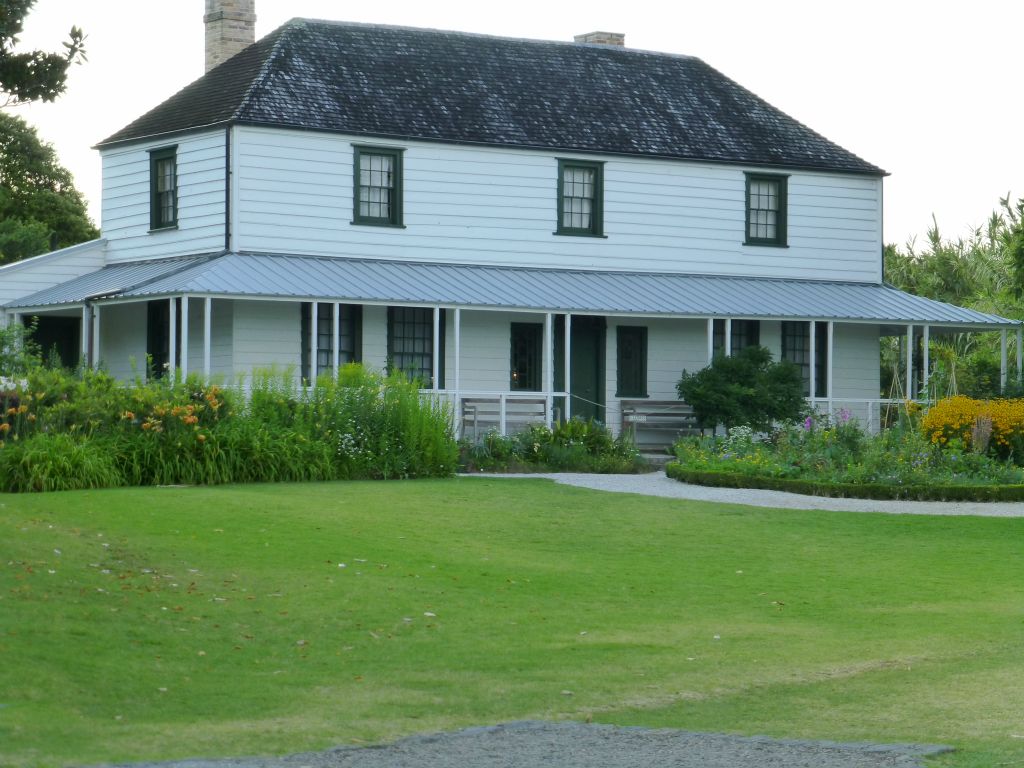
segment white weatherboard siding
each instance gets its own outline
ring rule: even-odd
[[[102,150],[103,176],[102,235],[109,240],[108,259],[113,262],[222,251],[225,244],[225,131],[216,131]],[[150,232],[150,151],[177,145],[178,227]]]
[[[137,376],[144,379],[146,374],[147,360],[147,302],[135,302],[126,304],[104,305],[99,308],[100,318],[100,357],[103,367],[115,378],[123,380],[132,380]]]
[[[233,367],[234,305],[246,302],[238,302],[230,300],[213,300],[211,316],[211,378],[230,383],[235,372]],[[203,297],[191,297],[189,301],[188,344],[188,363],[187,367],[189,374],[202,375],[204,368],[204,308],[205,302]]]
[[[101,240],[95,240],[8,265],[0,268],[0,304],[8,302],[51,287],[99,269],[104,265],[105,253],[105,243]]]
[[[301,361],[301,311],[299,302],[269,301],[249,301],[239,300],[233,302],[234,325],[232,339],[234,370],[236,375],[248,376],[254,369],[267,369],[274,367],[282,371],[290,369],[297,378]],[[193,299],[190,303],[201,303],[201,299]]]
[[[878,398],[880,389],[880,337],[878,327],[873,325],[844,324],[836,323],[834,327],[833,404],[836,411],[846,409],[863,424],[868,424],[868,406],[862,403],[844,402],[844,397],[856,400]],[[875,407],[870,421],[876,428],[878,423],[878,411]]]
[[[511,323],[528,323],[543,325],[545,315],[538,313],[476,312],[463,310],[461,329],[461,373],[460,390],[465,391],[497,392],[509,390],[510,382],[511,347]],[[454,312],[449,312],[449,331],[446,337],[446,388],[451,389],[455,388],[454,369]]]
[[[572,154],[411,142],[375,141],[335,135],[240,126],[236,131],[236,249],[300,254],[463,263],[673,272],[866,281],[880,281],[880,178],[828,173],[798,172],[789,173],[789,248],[744,246],[745,180],[743,167],[636,158],[605,157],[605,238],[557,236],[555,230],[557,159]],[[404,147],[404,228],[353,225],[353,143]]]
[[[362,353],[363,363],[369,368],[379,371],[383,371],[387,363],[387,308],[382,306],[364,306],[362,317]]]

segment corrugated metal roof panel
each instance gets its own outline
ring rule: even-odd
[[[69,304],[103,292],[98,287],[135,284],[107,294],[113,297],[146,297],[184,294],[317,300],[518,309],[595,314],[624,314],[705,317],[824,319],[888,323],[925,323],[956,326],[1016,326],[1016,321],[915,296],[886,285],[659,273],[607,272],[324,258],[238,253],[209,258],[142,263],[112,267],[19,301],[18,306],[41,306],[56,303],[59,295]]]
[[[193,256],[181,258],[142,261],[114,264],[16,300],[5,305],[9,309],[28,307],[32,308],[66,304],[77,304],[95,298],[103,298],[123,295],[125,291],[207,260],[209,256]]]

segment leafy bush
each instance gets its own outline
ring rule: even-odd
[[[694,373],[684,372],[677,386],[678,395],[692,407],[699,424],[704,428],[714,428],[721,423],[728,428],[746,424],[757,431],[768,431],[775,422],[789,422],[797,420],[806,408],[799,368],[786,361],[772,362],[771,354],[765,347],[751,346],[732,356],[717,355],[709,366]]]
[[[385,377],[351,365],[340,372],[339,381],[325,377],[310,388],[298,388],[289,372],[271,371],[257,376],[248,399],[217,386],[205,384],[198,379],[121,383],[103,372],[85,370],[78,373],[37,367],[28,371],[24,380],[7,384],[0,394],[0,458],[5,466],[20,467],[3,487],[13,490],[48,490],[102,485],[201,484],[236,482],[447,476],[455,470],[458,454],[448,405],[423,399],[413,384],[401,376]],[[103,462],[82,457],[103,456]]]
[[[502,436],[495,431],[489,432],[477,442],[465,438],[461,443],[461,466],[466,471],[568,471],[610,473],[631,473],[646,470],[646,465],[629,434],[615,438],[604,425],[592,420],[571,419],[557,424],[551,429],[543,425],[532,425],[527,429],[514,435]]]

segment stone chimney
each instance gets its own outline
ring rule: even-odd
[[[205,72],[209,71],[255,42],[255,0],[206,0],[206,12],[204,16],[205,34]]]
[[[600,31],[593,32],[574,36],[574,41],[578,43],[583,43],[607,45],[619,46],[624,47],[625,43],[625,34]]]

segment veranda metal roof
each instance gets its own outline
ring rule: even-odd
[[[850,321],[997,329],[1019,327],[1017,321],[916,296],[882,284],[656,273],[527,268],[241,253],[116,264],[6,304],[7,310],[38,309],[82,302],[151,298],[181,295],[233,298],[311,300],[403,305],[416,305],[620,315]]]

